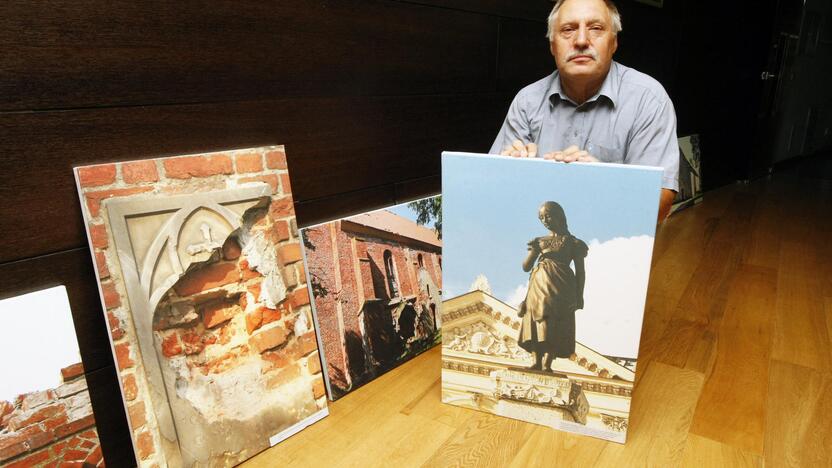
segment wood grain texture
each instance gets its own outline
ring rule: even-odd
[[[771,314],[760,312],[773,310],[776,296],[777,278],[776,270],[758,267],[744,266],[738,272],[730,288],[727,307],[717,333],[718,341],[714,366],[703,388],[695,413],[691,433],[752,453],[762,455],[764,443],[767,387],[759,383],[768,381],[769,352],[772,338],[773,320]],[[734,392],[726,392],[727,387],[739,390]]]
[[[529,0],[521,2],[509,0],[394,0],[408,3],[434,6],[444,8],[461,10],[465,11],[499,16],[503,17],[523,19],[544,22],[548,14],[552,7],[552,3],[548,0]]]
[[[763,467],[763,457],[758,454],[747,452],[728,444],[721,443],[693,434],[689,434],[680,466],[684,468],[717,467],[758,468]]]
[[[823,373],[811,368],[777,360],[771,360],[767,409],[768,415],[765,448],[765,456],[766,466],[777,467],[819,467],[832,465],[832,427],[829,423],[832,419],[832,378],[828,372]]]
[[[628,431],[628,439],[625,445],[608,443],[596,461],[595,466],[611,467],[624,466],[637,466],[658,467],[677,466],[681,461],[695,406],[705,378],[701,373],[668,365],[658,362],[652,362],[647,365],[645,375],[635,389],[630,416],[631,425]]]
[[[555,69],[555,62],[549,50],[549,43],[546,37],[547,27],[545,21],[528,21],[513,19],[502,19],[500,27],[499,58],[497,73],[497,85],[499,90],[514,94],[524,87],[552,73]],[[545,20],[545,15],[540,18]]]
[[[354,2],[348,0],[257,2],[212,2],[209,8],[198,2],[102,2],[93,0],[29,2],[13,0],[0,4],[0,43],[4,44],[3,77],[0,81],[0,110],[64,109],[90,107],[232,101],[298,96],[408,95],[489,92],[494,90],[499,18],[446,9],[381,0]]]
[[[14,169],[0,173],[0,183],[6,196],[0,215],[0,229],[6,237],[0,251],[0,262],[86,245],[72,170],[74,165],[149,158],[273,144],[285,144],[300,226],[322,218],[325,213],[307,212],[304,203],[328,197],[329,219],[371,208],[389,200],[397,184],[439,176],[442,150],[487,151],[502,119],[509,97],[499,94],[450,96],[294,99],[195,105],[121,108],[39,113],[0,114],[0,140],[5,141],[0,164]],[[335,197],[369,189],[377,190],[378,200],[354,198],[349,206]],[[42,220],[58,220],[47,229],[41,229]]]

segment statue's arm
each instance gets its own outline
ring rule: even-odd
[[[528,243],[529,249],[528,253],[522,264],[523,272],[529,272],[532,268],[535,262],[540,254],[539,248],[537,244],[537,240],[535,239]]]
[[[583,309],[584,305],[584,290],[586,274],[585,273],[585,269],[584,258],[577,258],[574,260],[575,264],[576,285],[576,289],[577,309]]]

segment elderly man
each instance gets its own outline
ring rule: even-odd
[[[617,33],[622,29],[620,15],[611,0],[558,0],[548,18],[548,38],[557,69],[553,74],[522,89],[515,98],[490,153],[522,157],[542,157],[564,162],[607,162],[659,166],[664,168],[663,180],[659,211],[659,222],[667,217],[678,187],[679,150],[676,135],[676,119],[673,105],[664,89],[654,78],[612,61],[613,55],[617,48]]]

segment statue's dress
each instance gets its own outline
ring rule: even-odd
[[[582,259],[587,255],[588,247],[584,242],[571,235],[564,236],[550,236],[537,238],[531,241],[541,247],[541,253],[537,263],[530,273],[529,285],[525,300],[521,304],[522,323],[518,343],[527,352],[548,353],[553,357],[567,358],[575,352],[575,312],[577,308],[578,288],[575,274],[570,265],[574,259]]]

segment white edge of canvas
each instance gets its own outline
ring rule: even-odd
[[[87,239],[87,250],[92,263],[96,281],[96,286],[105,324],[109,323],[103,292],[101,285],[101,279],[96,260],[90,232],[90,218],[89,213],[82,190],[80,180],[79,169],[86,167],[94,166],[97,164],[72,167],[75,178],[76,186],[84,220],[84,228]],[[140,460],[138,450],[134,438],[134,429],[129,417],[126,399],[120,372],[118,368],[113,339],[108,326],[106,333],[109,343],[118,384],[121,395],[121,399],[124,417],[128,425],[130,432],[130,439],[135,460]]]
[[[332,396],[332,391],[325,352],[321,335],[315,298],[312,288],[311,276],[305,243],[303,241],[304,232],[309,229],[318,227],[329,224],[333,222],[350,218],[363,214],[367,214],[385,210],[409,203],[434,198],[441,195],[441,192],[433,195],[401,202],[365,212],[359,212],[346,216],[315,224],[299,229],[301,237],[301,248],[307,284],[311,300],[310,301],[317,339],[320,346],[319,352],[327,395],[328,401],[335,401]]]
[[[270,448],[296,434],[315,423],[321,420],[329,415],[328,407],[325,406],[324,408],[298,422],[269,438]]]
[[[443,158],[450,156],[455,157],[461,156],[466,157],[476,157],[480,158],[501,160],[512,159],[516,159],[538,163],[550,164],[558,161],[553,161],[540,158],[510,158],[506,156],[487,154],[477,153],[461,152],[445,151],[441,153]],[[649,166],[629,164],[598,162],[574,162],[563,164],[601,167],[616,167],[631,170],[642,170],[663,171],[663,168],[656,166]]]

